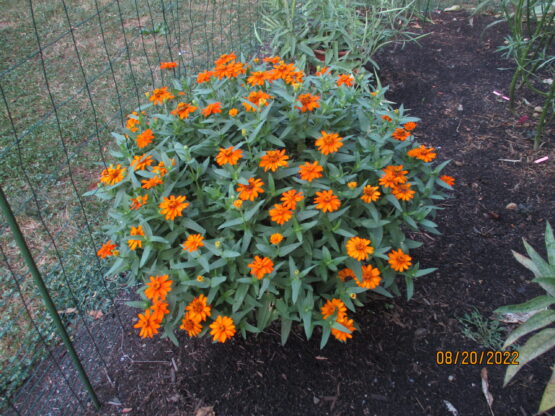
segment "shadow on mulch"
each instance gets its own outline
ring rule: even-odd
[[[455,197],[445,203],[437,219],[443,236],[418,235],[425,243],[413,256],[425,267],[439,267],[438,272],[418,280],[412,301],[377,298],[355,316],[361,328],[346,345],[331,340],[324,350],[319,350],[319,333],[308,343],[299,329],[293,331],[287,346],[281,346],[279,332],[273,328],[261,335],[244,340],[238,337],[223,345],[214,345],[207,339],[191,340],[181,335],[179,348],[164,340],[143,341],[127,328],[125,334],[113,319],[104,321],[95,330],[107,334],[112,347],[107,357],[112,385],[103,376],[95,380],[104,404],[101,414],[162,415],[211,414],[228,415],[450,415],[446,400],[463,416],[491,414],[481,389],[481,368],[487,368],[495,415],[534,415],[549,374],[554,353],[527,365],[507,388],[501,388],[505,367],[471,365],[437,366],[436,351],[484,350],[480,345],[463,337],[457,318],[477,307],[486,318],[499,306],[522,302],[541,292],[530,281],[532,276],[513,259],[510,250],[523,251],[521,238],[525,238],[541,252],[546,218],[554,225],[555,187],[552,145],[534,152],[529,138],[534,126],[516,122],[524,113],[513,115],[492,91],[505,91],[512,72],[497,70],[513,66],[494,51],[506,35],[499,25],[479,36],[492,17],[476,16],[471,26],[464,12],[434,15],[433,23],[421,23],[423,32],[431,33],[419,43],[380,54],[381,82],[389,87],[387,98],[410,109],[410,113],[423,119],[415,133],[420,142],[437,147],[440,158],[454,160],[444,172],[456,178]],[[123,322],[132,322],[135,312],[123,307]],[[550,161],[537,165],[533,161],[550,153]],[[517,203],[517,210],[506,210],[508,203]]]

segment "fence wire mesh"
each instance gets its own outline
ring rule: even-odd
[[[95,187],[101,171],[110,161],[111,132],[123,128],[128,113],[147,101],[145,93],[168,82],[165,78],[190,74],[204,69],[221,54],[231,52],[252,55],[257,47],[252,28],[259,14],[258,0],[30,0],[26,2],[5,0],[0,17],[0,163],[0,183],[59,314],[78,348],[78,354],[94,385],[110,382],[109,369],[103,359],[110,344],[105,338],[111,335],[96,329],[96,323],[111,314],[116,325],[121,326],[116,299],[120,293],[118,276],[102,278],[105,271],[96,254],[102,240],[100,235],[105,209],[96,199],[81,196]],[[91,404],[60,342],[58,336],[4,218],[0,215],[0,409],[10,414],[79,414]],[[173,60],[180,64],[172,75],[160,73],[159,63]],[[60,403],[60,397],[72,397],[71,403]]]

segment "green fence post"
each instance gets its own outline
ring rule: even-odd
[[[58,314],[55,306],[50,296],[30,251],[23,236],[4,193],[0,186],[0,208],[6,219],[15,239],[17,245],[26,264],[30,271],[43,299],[46,307],[54,322],[77,371],[81,380],[84,384],[96,408],[100,408],[100,402],[95,392],[81,363],[68,334]]]

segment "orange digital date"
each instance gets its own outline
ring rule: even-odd
[[[519,355],[518,351],[436,351],[436,364],[439,365],[513,365],[518,365],[518,359]]]

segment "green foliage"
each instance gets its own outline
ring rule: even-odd
[[[415,40],[416,36],[406,30],[411,16],[411,3],[401,6],[394,0],[365,1],[351,0],[309,0],[305,1],[289,0],[265,0],[263,4],[264,11],[261,18],[260,32],[265,32],[270,39],[273,52],[287,61],[297,60],[299,66],[303,68],[306,62],[313,67],[332,64],[349,70],[362,66],[369,62],[377,69],[377,64],[371,59],[378,50],[395,40]],[[258,39],[262,42],[259,32]]]
[[[525,335],[529,335],[536,331],[541,330],[530,337],[523,346],[519,347],[519,365],[507,367],[504,384],[508,384],[524,365],[546,352],[555,346],[555,328],[545,328],[555,322],[555,311],[549,308],[555,301],[555,238],[550,224],[546,223],[545,241],[547,254],[547,262],[524,240],[524,245],[529,258],[513,251],[516,260],[532,272],[535,277],[532,281],[539,284],[545,290],[546,294],[519,305],[508,305],[497,309],[496,313],[502,314],[513,313],[525,313],[533,315],[511,333],[505,342],[504,348],[514,344]],[[553,385],[555,378],[555,369],[543,394],[538,413],[542,413],[555,407],[555,391]]]
[[[503,343],[504,328],[500,326],[499,320],[491,320],[484,318],[478,310],[474,308],[475,309],[471,312],[458,319],[462,327],[462,333],[465,337],[474,341],[485,348],[491,350],[500,350]]]
[[[211,75],[210,80],[199,84],[191,77],[173,82],[169,90],[173,96],[160,105],[143,106],[130,118],[136,121],[138,130],[125,135],[113,133],[117,146],[112,154],[126,171],[115,184],[99,184],[95,196],[111,201],[111,224],[105,231],[118,248],[110,274],[129,271],[130,285],[140,282],[141,309],[152,304],[143,291],[150,277],[168,275],[172,282],[172,289],[167,296],[170,312],[162,322],[164,335],[175,341],[174,331],[180,324],[186,306],[202,293],[212,308],[211,320],[220,315],[229,316],[243,335],[262,332],[272,321],[281,321],[283,343],[287,338],[292,323],[302,324],[308,339],[321,326],[323,334],[322,346],[333,331],[352,332],[332,319],[323,319],[320,309],[330,299],[340,300],[351,312],[368,301],[367,292],[372,290],[385,296],[401,295],[400,283],[404,282],[408,299],[412,296],[414,279],[434,271],[410,262],[400,273],[390,266],[388,253],[399,248],[406,254],[422,244],[406,237],[405,230],[422,230],[438,234],[437,225],[430,220],[451,187],[438,178],[447,161],[438,166],[406,155],[417,143],[409,132],[400,127],[417,120],[406,115],[403,107],[395,111],[384,98],[384,90],[370,91],[370,75],[361,72],[352,77],[353,86],[337,85],[338,73],[304,77],[294,66],[278,62],[272,66],[265,63],[254,64],[245,72],[238,61],[223,65],[235,65],[236,74],[226,76],[221,66],[203,75]],[[404,199],[378,183],[388,167],[401,165],[413,194]],[[286,191],[300,191],[303,197],[290,212],[291,216],[281,224],[271,213]],[[186,196],[187,207],[173,221],[161,214],[160,203],[172,196]],[[346,249],[347,241],[356,236],[367,240],[374,250],[362,261],[355,260]],[[317,149],[316,140],[333,133],[341,137],[342,146],[326,155]],[[276,169],[265,169],[261,160],[277,148],[289,156],[284,165]],[[252,178],[261,179],[263,192],[251,200],[242,197],[239,188]],[[314,202],[319,193],[328,189],[338,198],[340,205],[326,212]],[[162,183],[147,191],[140,184],[156,175],[152,168],[161,161],[167,169]],[[230,147],[243,152],[236,164],[215,164],[216,155]],[[299,175],[301,166],[315,161],[323,168],[323,176],[310,181]],[[255,256],[271,260],[272,269],[256,277],[252,266]],[[184,250],[182,243],[192,235],[202,235],[204,245],[191,252]],[[130,164],[131,159],[153,156],[153,165],[137,171]],[[136,137],[150,128],[155,137],[144,149],[137,146]],[[197,108],[182,119],[174,113],[179,100]],[[374,201],[361,200],[365,186],[375,186],[382,195]],[[317,101],[318,107],[303,112],[300,99],[308,94]],[[131,199],[149,194],[148,202],[138,209],[130,209]],[[248,84],[253,73],[264,73],[263,85],[254,87]],[[365,267],[370,265],[379,271],[379,279],[370,282]],[[208,104],[220,103],[221,113],[203,115]],[[391,136],[395,130],[407,133],[407,140],[396,140]],[[338,273],[348,268],[354,279],[338,279]],[[141,225],[145,236],[130,235],[130,229]],[[133,239],[141,241],[142,248],[131,249],[127,242]],[[272,244],[269,238],[278,233],[284,237],[280,244]],[[263,93],[265,98],[259,101],[252,98]],[[235,108],[239,114],[228,115]],[[210,329],[205,324],[203,334]]]
[[[507,58],[513,59],[516,64],[516,68],[509,89],[509,96],[513,107],[516,97],[516,93],[519,88],[524,86],[542,97],[544,103],[536,129],[534,141],[535,149],[540,145],[543,131],[553,118],[555,114],[555,81],[555,51],[553,47],[553,40],[555,36],[555,7],[552,0],[501,0],[500,7],[503,12],[503,19],[493,22],[490,26],[503,22],[507,22],[510,32],[506,39],[506,45],[497,48]],[[478,6],[476,12],[492,2],[487,0]],[[543,83],[544,78],[551,78],[551,83]]]

